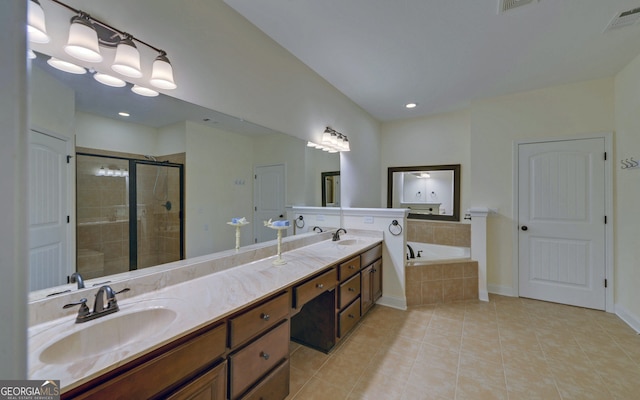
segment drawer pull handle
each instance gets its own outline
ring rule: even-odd
[[[373,269],[372,271],[373,273],[377,272],[377,269]]]
[[[269,321],[270,317],[270,315],[268,314],[263,313],[261,316],[261,320],[262,319],[265,321]]]
[[[355,269],[355,266],[353,265],[349,265],[349,269]]]
[[[350,288],[349,286],[348,291],[353,292],[355,292],[355,289],[351,287]]]
[[[356,317],[352,314],[348,314],[348,317],[350,318],[354,318]]]
[[[270,355],[268,353],[262,352],[261,351],[260,355],[264,360],[268,360],[270,357]]]
[[[321,289],[322,288],[325,286],[321,283],[320,283],[316,285],[316,287]]]

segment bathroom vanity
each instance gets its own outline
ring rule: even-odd
[[[328,240],[283,253],[287,265],[273,266],[273,257],[255,261],[121,301],[121,310],[115,314],[83,324],[74,324],[71,316],[52,321],[30,328],[30,379],[61,379],[63,398],[81,398],[256,399],[283,399],[289,394],[289,340],[293,339],[317,349],[327,352],[354,327],[382,293],[382,237],[357,237],[337,242]],[[90,323],[104,328],[107,335],[121,336],[115,344],[96,352],[68,345],[65,341],[87,330],[101,339],[99,331],[91,331]],[[149,330],[146,337],[126,338],[130,329],[144,329],[146,312],[158,314],[159,310],[174,310],[159,313],[161,322]],[[131,328],[116,327],[116,322],[125,320],[130,315],[134,316]],[[88,353],[76,359],[67,352]]]

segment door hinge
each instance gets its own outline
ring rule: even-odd
[[[604,224],[607,224],[607,217],[605,214],[604,219]]]
[[[606,278],[605,280],[604,278],[604,286],[606,289],[608,285],[606,284],[608,283]]]
[[[255,206],[254,209],[254,211],[258,212],[257,211],[257,206]]]
[[[67,219],[67,223],[70,223],[70,217],[68,214]]]
[[[254,175],[254,179],[258,180],[257,179],[257,175]]]
[[[70,159],[74,156],[68,155],[67,154],[66,159],[67,164],[71,163],[70,162]]]
[[[606,162],[607,158],[607,152],[604,152],[604,159]]]

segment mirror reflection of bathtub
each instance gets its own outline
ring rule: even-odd
[[[424,265],[444,262],[469,260],[471,256],[469,247],[451,246],[427,243],[415,242],[406,242],[413,250],[415,258],[406,260],[408,266]]]

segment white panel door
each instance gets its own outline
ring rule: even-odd
[[[29,286],[31,291],[67,283],[67,278],[69,266],[67,251],[68,247],[67,216],[68,215],[66,142],[62,140],[37,132],[30,131],[29,156],[28,208],[29,216]]]
[[[603,138],[573,140],[523,144],[519,145],[518,196],[519,217],[519,296],[597,309],[605,309],[605,162],[604,158],[605,144]]]
[[[263,221],[283,219],[285,212],[285,168],[283,164],[255,167],[254,194],[254,241],[257,243],[277,239],[277,231],[273,229],[265,227]],[[286,236],[286,229],[282,234]]]

